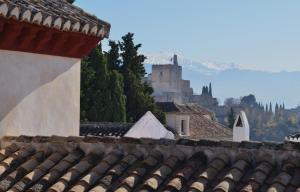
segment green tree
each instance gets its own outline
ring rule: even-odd
[[[257,102],[255,96],[253,94],[249,94],[251,95],[245,96],[241,99],[241,104],[244,105],[248,106],[252,106],[252,107],[257,105]]]
[[[107,56],[108,62],[108,66],[110,70],[120,70],[120,68],[122,61],[120,60],[119,45],[119,44],[114,41],[109,41],[110,50],[108,51]]]
[[[233,128],[235,121],[235,113],[232,107],[231,106],[230,111],[227,116],[228,127],[231,128]]]
[[[120,121],[125,122],[126,120],[126,97],[124,93],[124,85],[123,78],[122,74],[117,71],[120,69],[121,62],[119,52],[118,44],[113,41],[109,42],[110,49],[106,55],[107,57],[108,68],[110,71],[110,75],[109,90],[111,90],[111,98],[112,102],[111,115],[112,115],[110,119],[113,119],[113,121]]]
[[[134,33],[129,33],[122,37],[122,41],[118,43],[121,51],[122,65],[120,68],[120,72],[123,74],[124,80],[124,92],[126,96],[126,103],[127,121],[132,122],[136,121],[143,115],[148,111],[150,111],[163,123],[165,123],[165,116],[163,112],[159,110],[155,103],[153,98],[151,95],[153,91],[148,85],[142,82],[142,78],[146,74],[143,62],[145,61],[146,57],[143,55],[138,53],[138,51],[141,46],[141,44],[134,45]]]
[[[123,93],[123,80],[122,76],[118,72],[114,70],[110,70],[107,66],[107,56],[102,53],[101,46],[96,47],[89,56],[83,60],[82,65],[81,80],[82,84],[81,89],[81,121],[94,121],[98,122],[109,121],[111,122],[118,121],[116,122],[125,121],[125,97]],[[113,62],[111,58],[109,62]]]
[[[210,82],[209,87],[209,94],[212,98],[212,86]]]

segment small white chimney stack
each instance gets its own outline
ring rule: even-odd
[[[248,121],[246,115],[244,111],[241,111],[238,115],[235,121],[233,128],[233,141],[249,141],[250,139],[250,129]]]

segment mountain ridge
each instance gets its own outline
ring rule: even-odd
[[[214,96],[220,99],[220,104],[227,98],[231,97],[238,98],[250,94],[254,94],[259,101],[266,103],[272,102],[275,106],[275,103],[285,103],[288,108],[293,108],[298,106],[300,101],[297,97],[300,93],[298,82],[300,82],[300,71],[280,71],[276,72],[270,71],[263,71],[248,69],[244,69],[237,65],[215,64],[208,65],[190,60],[179,55],[178,57],[179,63],[183,68],[183,79],[190,80],[191,82],[191,86],[196,94],[200,94],[203,86],[211,82],[213,85]],[[163,56],[157,57],[153,55],[146,55],[148,58],[145,63],[147,73],[151,73],[151,64],[170,64],[171,62],[172,54],[164,54]]]

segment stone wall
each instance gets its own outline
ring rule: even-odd
[[[153,65],[152,68],[151,82],[152,86],[157,94],[161,94],[164,92],[180,92],[181,90],[181,83],[182,69],[180,66],[170,65]]]
[[[152,71],[151,75],[148,76],[148,80],[143,80],[146,81],[153,87],[154,91],[154,97],[157,102],[167,102],[186,103],[190,102],[189,98],[193,95],[193,90],[190,86],[190,81],[188,80],[182,80],[182,67],[177,65],[169,64],[165,65],[153,65],[152,67]]]

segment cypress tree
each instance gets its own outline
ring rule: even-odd
[[[121,63],[118,44],[113,41],[109,42],[110,49],[107,54],[107,59],[108,67],[110,70],[110,77],[109,88],[111,91],[111,98],[112,102],[111,107],[112,107],[111,116],[112,121],[126,122],[126,97],[124,93],[124,85],[123,78],[122,74],[118,72]]]
[[[279,113],[279,108],[277,103],[276,102],[275,109],[275,115],[277,116]],[[281,104],[280,107],[281,109]]]
[[[155,104],[153,97],[151,95],[153,91],[150,87],[142,82],[142,78],[145,74],[145,69],[143,63],[146,58],[144,55],[138,53],[138,51],[141,46],[141,44],[134,45],[133,38],[134,34],[130,33],[122,37],[122,41],[118,43],[121,51],[121,56],[123,64],[120,68],[120,72],[121,72],[124,78],[124,92],[126,96],[126,111],[127,121],[132,122],[136,121],[143,115],[148,111],[150,111],[163,123],[165,123],[165,117],[164,113],[160,110],[158,108]]]
[[[208,86],[205,86],[205,93],[206,95],[210,93],[209,92]]]
[[[231,128],[233,128],[235,121],[235,113],[232,107],[231,106],[230,111],[227,116],[228,127]]]
[[[90,121],[101,122],[105,121],[114,122],[114,121],[118,122],[125,121],[125,96],[123,93],[123,81],[122,77],[118,72],[114,70],[110,70],[107,66],[107,56],[102,53],[101,44],[96,48],[95,48],[89,56],[83,60],[82,64],[81,77],[81,121]],[[115,61],[110,60],[111,63]]]
[[[209,87],[209,94],[212,98],[212,86],[210,82]]]
[[[84,89],[87,90],[85,97],[82,97],[82,100],[87,100],[88,105],[85,112],[85,116],[86,120],[91,121],[106,121],[106,117],[109,111],[106,111],[107,107],[105,99],[110,99],[108,94],[108,90],[106,89],[108,77],[108,73],[105,59],[102,53],[101,46],[96,47],[90,55],[86,60],[88,69],[94,75],[90,77],[82,77],[82,81],[84,81],[84,78],[92,78],[90,84]]]
[[[109,69],[114,70],[120,70],[121,63],[119,51],[119,45],[114,41],[109,41],[110,50],[108,51],[107,55],[108,65]]]

